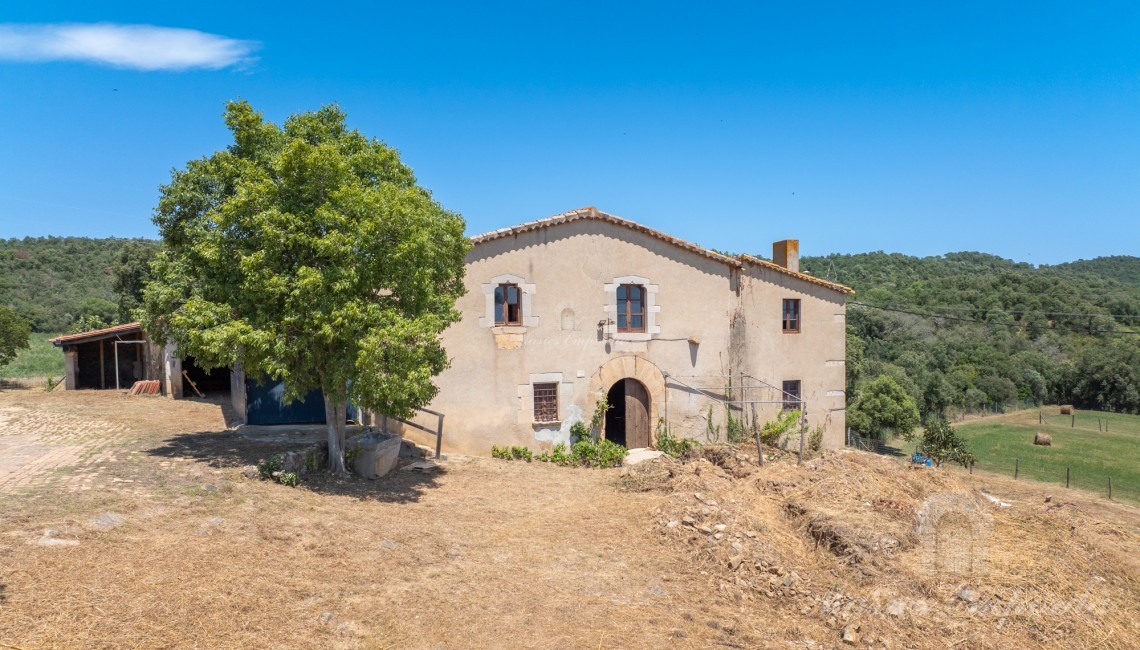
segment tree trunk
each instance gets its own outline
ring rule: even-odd
[[[328,433],[329,469],[332,473],[340,474],[347,473],[344,455],[346,424],[346,409],[345,398],[342,393],[338,395],[330,395],[330,391],[324,391],[324,398],[327,429]]]

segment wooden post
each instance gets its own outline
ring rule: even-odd
[[[1071,423],[1071,428],[1075,428],[1075,413],[1070,417],[1072,418]]]
[[[1108,496],[1109,500],[1112,500],[1112,479],[1110,475],[1108,478]]]
[[[1039,410],[1039,425],[1041,425],[1044,423],[1043,412],[1042,414]]]
[[[1066,488],[1070,488],[1070,467],[1066,466]]]
[[[1019,459],[1015,459],[1015,473],[1014,477],[1016,481],[1017,480],[1019,475]]]
[[[101,339],[99,345],[100,371],[100,389],[106,389],[105,372],[105,354],[104,349],[105,339]]]

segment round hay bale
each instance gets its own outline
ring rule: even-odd
[[[1036,432],[1033,442],[1034,445],[1047,446],[1052,446],[1052,439],[1051,435],[1040,432]]]
[[[1072,415],[1074,412],[1074,407],[1071,405],[1060,405],[1060,415]]]

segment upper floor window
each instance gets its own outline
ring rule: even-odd
[[[510,283],[506,283],[497,285],[494,295],[495,325],[522,325],[521,293],[518,285]]]
[[[801,388],[801,380],[787,380],[782,383],[783,395],[783,410],[789,410],[802,409]]]
[[[784,333],[798,333],[801,329],[801,299],[784,299],[782,311],[782,325]]]
[[[642,285],[632,284],[623,284],[617,287],[617,332],[645,332],[645,289]]]

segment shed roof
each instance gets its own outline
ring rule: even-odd
[[[724,255],[671,235],[630,220],[603,212],[592,205],[549,217],[477,235],[470,239],[474,245],[580,220],[593,220],[606,222],[630,229],[696,254],[715,260],[735,268],[743,268],[747,266],[758,266],[770,269],[801,280],[846,294],[853,294],[854,290],[846,286],[820,279],[805,273],[790,270],[780,265],[745,254],[732,257]]]
[[[66,344],[75,344],[107,338],[110,338],[138,332],[142,333],[141,323],[134,322],[106,328],[62,336],[52,339],[52,343],[57,347]]]

